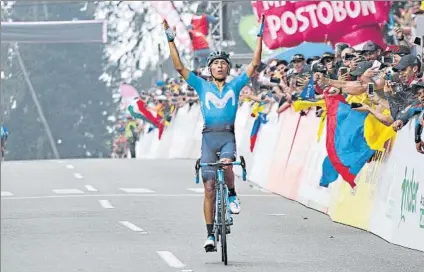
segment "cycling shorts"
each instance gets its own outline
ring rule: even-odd
[[[215,162],[221,159],[230,159],[234,161],[236,158],[236,145],[235,136],[233,132],[207,132],[203,134],[202,138],[201,155],[201,163],[210,163]],[[202,167],[202,176],[203,182],[210,180],[214,180],[216,177],[216,167],[207,166],[209,167]],[[217,152],[221,152],[218,158]]]

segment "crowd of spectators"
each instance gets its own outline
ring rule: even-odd
[[[406,125],[414,116],[419,115],[416,125],[416,135],[415,140],[417,151],[424,154],[424,143],[421,139],[423,121],[424,85],[424,79],[422,67],[422,50],[420,38],[415,36],[415,17],[421,15],[420,2],[409,2],[401,3],[395,2],[391,16],[393,20],[389,20],[385,29],[386,44],[393,44],[383,48],[374,42],[369,41],[355,48],[348,44],[340,43],[334,45],[334,52],[327,52],[322,55],[308,58],[301,54],[296,54],[290,60],[271,59],[261,64],[251,81],[242,91],[239,103],[259,103],[264,106],[263,112],[266,114],[276,108],[278,114],[282,114],[286,110],[292,106],[294,101],[301,99],[300,95],[307,85],[313,84],[315,93],[315,100],[321,99],[324,92],[335,94],[343,94],[351,106],[356,110],[370,113],[387,126],[391,126],[397,131]],[[180,107],[189,104],[189,109],[198,102],[197,94],[180,78],[170,78],[154,87],[154,91],[141,92],[141,98],[154,108],[167,122],[171,122]],[[243,65],[234,64],[232,68],[228,81],[237,76],[244,70]],[[207,67],[193,72],[207,79],[211,79]],[[323,111],[320,107],[316,107],[316,116],[320,117]]]

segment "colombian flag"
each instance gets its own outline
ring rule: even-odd
[[[373,155],[378,150],[384,150],[384,145],[387,141],[395,136],[395,131],[390,127],[386,126],[376,119],[372,114],[361,112],[354,110],[345,102],[345,98],[341,95],[327,96],[326,94],[325,99],[327,110],[327,132],[326,147],[328,155],[324,160],[322,167],[322,176],[320,182],[320,186],[326,187],[337,179],[339,174],[347,181],[353,189],[356,185],[355,180],[356,176],[365,164]]]
[[[259,112],[257,117],[254,122],[251,133],[250,138],[250,151],[253,152],[258,134],[261,126],[262,124],[266,124],[268,122],[267,117],[267,115],[261,112]]]
[[[164,125],[161,122],[159,117],[155,117],[146,107],[145,103],[139,98],[135,98],[134,103],[132,103],[128,106],[128,110],[130,113],[134,118],[140,119],[151,124],[157,128],[159,129],[159,140],[160,140],[164,129]]]

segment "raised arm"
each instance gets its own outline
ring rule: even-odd
[[[258,32],[257,37],[256,47],[254,53],[253,58],[250,64],[247,66],[246,71],[248,78],[252,77],[255,71],[260,64],[261,63],[262,47],[262,39],[264,27],[264,21],[265,17],[263,14],[261,17],[260,23],[260,27]]]
[[[174,40],[176,36],[176,29],[171,29],[168,24],[166,20],[163,21],[165,31],[167,38],[170,51],[170,54],[174,67],[181,76],[186,80],[187,80],[190,74],[190,72],[183,64],[180,58],[178,51],[174,42]]]

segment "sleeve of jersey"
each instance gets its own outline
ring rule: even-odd
[[[190,85],[198,94],[199,95],[203,92],[202,83],[203,83],[202,81],[203,79],[197,76],[192,72],[191,71],[186,81],[188,85]]]
[[[248,83],[250,79],[246,72],[245,70],[242,74],[234,79],[233,78],[234,90],[235,91],[236,91],[239,95],[244,86]]]

